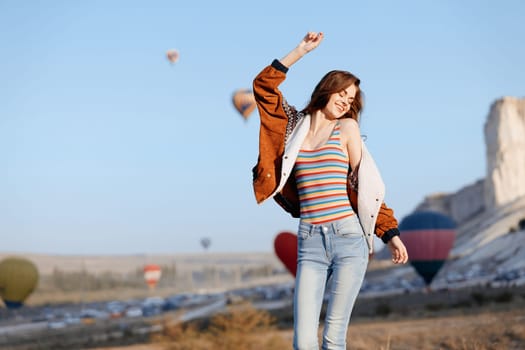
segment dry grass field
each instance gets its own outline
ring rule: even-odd
[[[478,313],[467,315],[441,315],[423,318],[405,319],[395,318],[364,320],[354,320],[349,328],[347,349],[358,350],[480,350],[516,350],[525,349],[525,313],[521,310],[489,311],[483,310]],[[271,350],[292,349],[292,330],[261,329],[248,333],[243,333],[243,328],[236,330],[233,324],[232,329],[212,334],[204,332],[200,334],[192,328],[181,329],[180,327],[152,340],[150,344],[141,344],[124,347],[113,347],[97,348],[97,350],[179,350],[228,349],[232,350],[249,349],[266,349]],[[244,317],[241,322],[247,322]]]
[[[392,297],[358,301],[348,332],[348,349],[363,350],[525,350],[525,289],[505,289],[497,290],[479,289],[477,290],[459,290],[442,293],[425,293],[401,295]],[[215,349],[219,350],[262,349],[273,350],[292,349],[292,339],[291,310],[288,309],[270,313],[254,310],[249,306],[228,310],[230,315],[183,325],[179,324],[171,326],[164,322],[164,332],[153,336],[150,343],[120,348],[101,348],[96,350],[194,350]],[[383,314],[385,305],[391,305],[388,314]],[[373,309],[377,311],[372,317],[365,309]],[[322,331],[322,326],[319,330],[319,338]]]

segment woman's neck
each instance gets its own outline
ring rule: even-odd
[[[311,133],[316,134],[321,130],[325,129],[326,127],[331,126],[338,120],[334,118],[332,119],[328,118],[322,111],[318,110],[318,111],[314,112],[311,117],[310,130]]]

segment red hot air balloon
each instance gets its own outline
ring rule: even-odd
[[[232,102],[234,106],[244,119],[246,121],[254,110],[256,106],[255,98],[252,90],[246,89],[239,89],[234,92],[232,96]]]
[[[274,240],[274,249],[277,256],[285,266],[290,273],[294,276],[296,276],[297,264],[297,235],[293,233],[284,231],[279,233],[278,233]]]
[[[166,56],[168,60],[171,64],[173,64],[177,62],[179,58],[179,53],[178,51],[174,49],[171,49],[166,52]]]
[[[144,267],[143,272],[144,270],[144,278],[146,282],[150,289],[154,289],[156,286],[161,276],[161,268],[157,265],[153,264],[149,264]]]
[[[445,215],[440,213],[429,211],[419,211],[406,216],[400,223],[399,227],[402,239],[407,249],[410,262],[419,275],[423,278],[428,288],[436,274],[437,274],[445,262],[454,243],[456,231],[456,224],[452,219]]]

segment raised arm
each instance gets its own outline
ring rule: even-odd
[[[288,106],[278,87],[285,79],[288,68],[309,52],[318,47],[324,36],[322,32],[308,32],[295,48],[286,55],[280,60],[274,60],[271,65],[262,70],[256,77],[253,82],[253,89],[255,98],[263,126],[263,128],[271,127],[273,132],[281,133],[285,131],[281,124],[274,124],[275,119],[286,119],[290,118],[289,111],[285,110],[283,106]],[[273,122],[267,125],[267,121]]]
[[[301,58],[309,52],[313,50],[319,46],[324,37],[323,32],[308,32],[298,45],[297,47],[296,47],[280,60],[281,63],[288,68],[289,68]]]

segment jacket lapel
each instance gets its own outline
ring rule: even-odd
[[[362,142],[362,155],[358,172],[358,207],[359,219],[364,232],[369,247],[369,251],[373,253],[373,235],[379,210],[384,199],[385,193],[385,186],[375,162],[368,151],[364,142]]]
[[[292,132],[285,146],[284,154],[282,160],[282,166],[279,186],[270,197],[272,197],[281,191],[285,184],[292,171],[301,146],[308,132],[310,125],[310,115],[305,115],[305,117],[300,120],[295,128]]]

